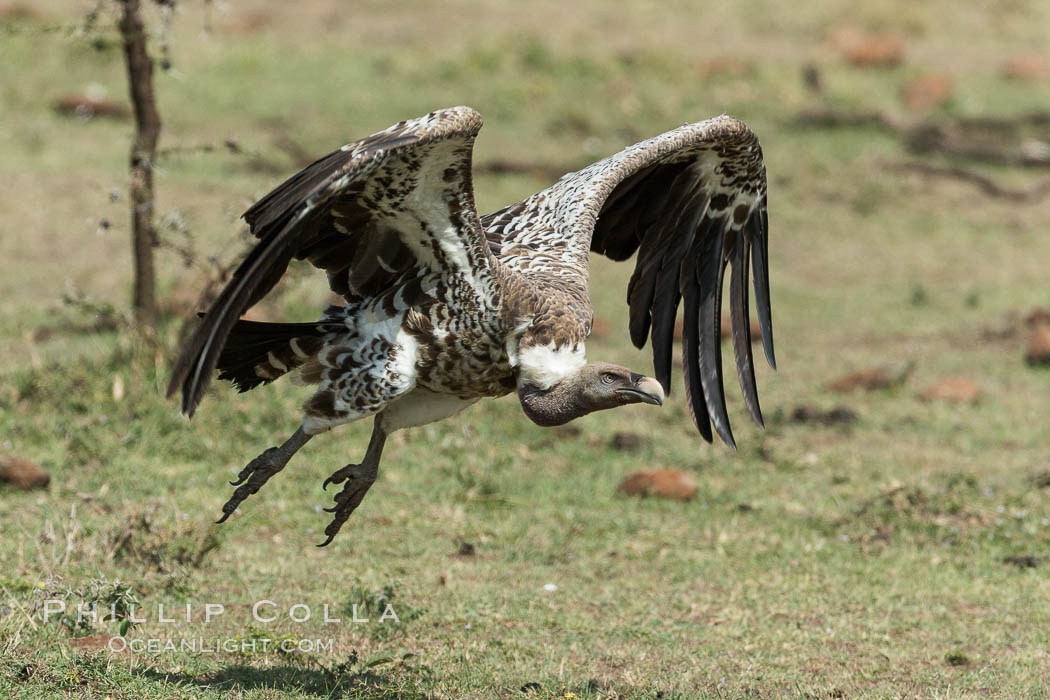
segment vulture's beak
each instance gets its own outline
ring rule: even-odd
[[[617,393],[629,395],[638,401],[654,405],[662,406],[664,399],[664,392],[662,387],[658,381],[652,378],[639,375],[632,375],[633,385],[629,387],[624,387],[617,389]]]

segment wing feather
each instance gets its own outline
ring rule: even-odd
[[[748,227],[752,244],[752,261],[757,308],[765,356],[771,368],[776,369],[776,363],[774,350],[769,283],[768,258],[768,222],[767,213],[764,205],[757,216],[753,216]]]
[[[764,423],[758,397],[753,365],[749,311],[748,269],[748,260],[750,256],[750,247],[746,240],[734,242],[734,248],[731,254],[730,303],[734,353],[740,387],[751,416],[757,425],[764,428]]]
[[[735,448],[735,443],[729,423],[725,401],[720,336],[720,312],[725,262],[723,256],[724,236],[720,233],[724,227],[721,221],[716,219],[711,227],[714,234],[697,239],[700,246],[698,253],[687,258],[688,263],[695,264],[695,276],[700,298],[698,351],[703,394],[711,420],[717,432],[729,446]]]
[[[703,439],[709,443],[714,441],[700,374],[698,341],[699,335],[700,301],[699,288],[698,284],[688,283],[683,285],[682,293],[684,301],[683,336],[682,343],[682,360],[685,383],[686,402],[693,420]]]
[[[213,373],[228,335],[241,314],[264,297],[279,281],[293,258],[304,259],[327,273],[331,289],[352,303],[376,305],[377,310],[389,312],[419,303],[435,285],[422,283],[423,277],[461,281],[481,298],[493,292],[487,285],[494,263],[475,210],[471,172],[471,151],[482,118],[471,108],[460,107],[434,112],[418,119],[400,123],[320,158],[264,196],[243,215],[259,242],[248,254],[179,354],[168,388],[168,395],[182,390],[182,411],[192,416]]]
[[[748,313],[748,262],[752,265],[755,300],[767,360],[775,370],[769,288],[765,169],[758,140],[746,125],[728,115],[682,127],[630,147],[579,172],[565,176],[551,188],[481,220],[490,231],[499,231],[503,249],[531,248],[546,260],[555,259],[565,268],[574,268],[580,280],[587,280],[588,250],[620,262],[638,254],[628,288],[629,328],[632,341],[639,348],[651,339],[656,379],[669,391],[674,321],[680,306],[684,308],[682,351],[687,403],[700,434],[711,441],[713,427],[727,444],[734,445],[725,400],[721,350],[720,310],[726,264],[731,264],[730,302],[737,370],[744,399],[754,420],[762,425],[751,352]],[[528,274],[531,260],[521,255],[508,263]],[[589,317],[589,299],[581,298],[588,306],[578,316]]]

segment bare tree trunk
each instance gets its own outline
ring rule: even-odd
[[[130,195],[135,278],[133,304],[138,319],[151,325],[156,319],[155,276],[153,250],[157,238],[153,223],[154,202],[153,183],[153,166],[161,124],[154,97],[152,80],[153,66],[147,50],[147,37],[140,15],[140,0],[120,0],[124,10],[119,26],[122,37],[129,82],[130,95],[134,110],[135,136],[130,155],[131,182]]]

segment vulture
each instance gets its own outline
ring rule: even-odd
[[[384,442],[393,431],[449,418],[483,398],[516,393],[524,414],[539,426],[557,426],[592,412],[637,403],[661,406],[669,392],[677,311],[683,305],[682,358],[686,402],[699,433],[710,443],[713,431],[735,448],[726,408],[721,355],[721,299],[727,265],[735,362],[742,395],[753,420],[763,426],[752,358],[749,304],[750,271],[766,360],[775,369],[769,294],[766,178],[760,143],[747,125],[727,115],[681,126],[565,176],[545,190],[482,218],[476,211],[472,181],[472,148],[483,121],[474,109],[456,106],[400,123],[326,155],[276,187],[243,215],[257,240],[180,351],[167,394],[181,393],[182,412],[193,415],[214,372],[244,392],[293,371],[317,389],[303,405],[301,425],[282,445],[268,449],[241,469],[219,523],[229,517],[244,499],[258,491],[310,438],[340,424],[374,416],[371,438],[362,462],[337,469],[322,485],[341,484],[321,546],[329,544],[376,480]],[[639,349],[652,340],[653,378],[610,363],[585,361],[585,344],[594,320],[588,292],[589,255],[593,252],[619,262],[637,256],[627,291],[630,338]],[[327,306],[316,323],[268,323],[240,319],[275,286],[294,257],[325,271],[330,289],[346,303]]]

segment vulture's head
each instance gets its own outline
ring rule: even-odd
[[[532,421],[541,426],[552,426],[561,425],[581,416],[597,411],[635,403],[662,405],[664,398],[663,388],[657,380],[635,373],[624,367],[602,362],[594,362],[586,365],[548,389],[543,390],[529,384],[519,386],[518,395],[525,413]]]

